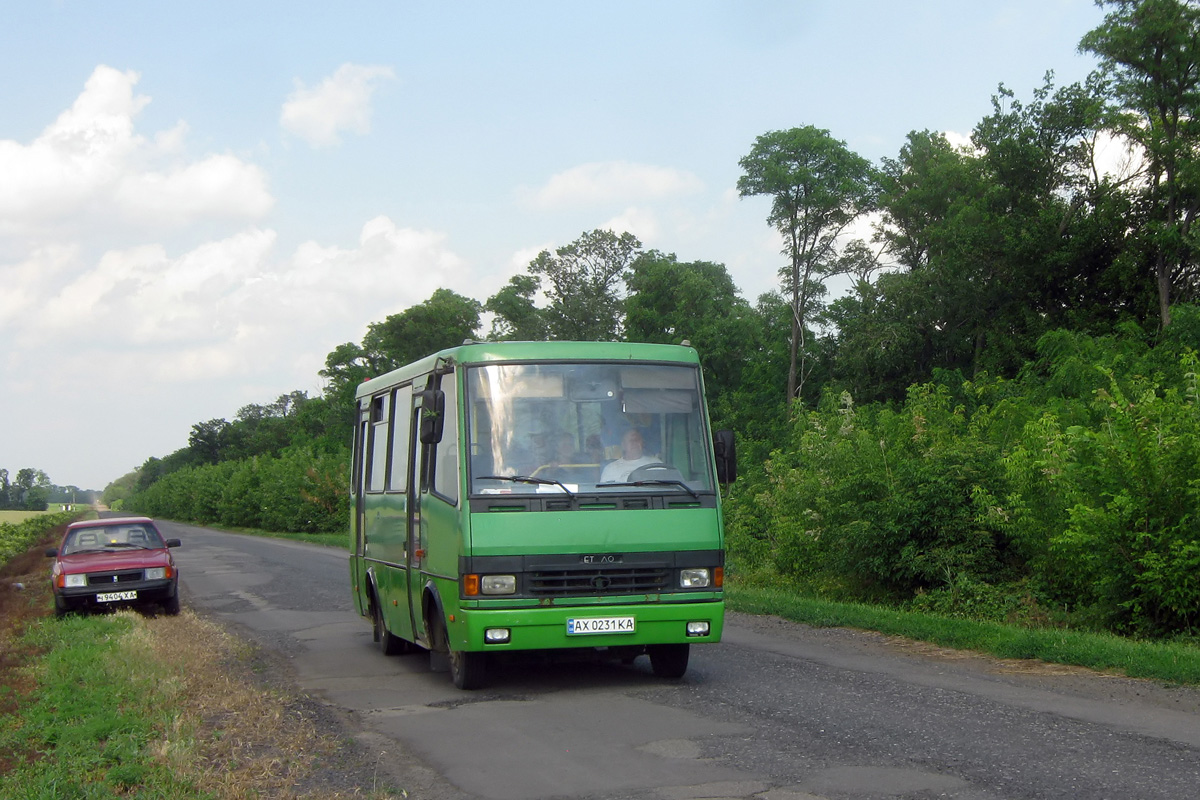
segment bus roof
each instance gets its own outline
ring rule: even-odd
[[[361,397],[373,394],[383,388],[430,372],[438,360],[447,360],[456,365],[468,365],[507,361],[550,361],[561,362],[584,361],[621,361],[674,362],[699,365],[699,356],[693,347],[682,345],[612,342],[539,341],[503,341],[499,342],[472,342],[443,350],[364,382],[357,388],[356,397]]]

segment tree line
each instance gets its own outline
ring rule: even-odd
[[[362,380],[468,338],[690,342],[700,353],[714,423],[737,430],[743,471],[728,501],[730,563],[744,574],[793,581],[829,596],[907,604],[948,613],[1084,626],[1151,635],[1194,634],[1200,621],[1200,467],[1196,353],[1200,345],[1196,216],[1200,200],[1200,5],[1179,0],[1107,0],[1105,21],[1079,43],[1101,66],[1083,82],[1057,87],[1051,74],[1025,100],[1003,85],[965,147],[929,130],[911,132],[897,155],[872,165],[828,131],[812,125],[761,134],[740,162],[739,194],[771,201],[766,219],[782,240],[779,289],[747,302],[723,265],[646,249],[632,234],[593,229],[565,246],[542,252],[495,294],[481,301],[446,290],[370,326],[361,342],[340,344],[326,357],[321,398],[298,393],[193,427],[187,448],[147,464],[109,489],[130,507],[165,516],[299,530],[344,528],[354,389]],[[1116,169],[1105,169],[1100,154],[1105,144],[1126,154]],[[828,285],[835,275],[851,280],[849,294],[830,299]],[[846,232],[863,219],[872,220],[870,236],[847,242]]]
[[[20,468],[12,478],[8,469],[0,468],[0,510],[46,511],[51,503],[81,503],[90,504],[96,501],[100,495],[99,491],[85,490],[73,485],[61,486],[52,483],[48,475],[42,470],[30,467]]]

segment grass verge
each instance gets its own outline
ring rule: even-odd
[[[801,596],[785,588],[746,585],[735,582],[726,584],[727,605],[731,610],[754,614],[769,614],[817,627],[846,627],[863,629],[932,643],[945,647],[977,651],[1008,659],[1035,659],[1179,684],[1200,684],[1200,648],[1190,644],[1137,641],[1113,635],[1048,628],[1032,628],[901,611],[878,606],[834,602]]]
[[[186,609],[176,617],[149,617],[131,612],[57,619],[52,616],[47,563],[40,549],[61,535],[61,528],[20,556],[0,566],[0,800],[133,798],[137,800],[218,800],[266,797],[292,799],[388,798],[405,796],[382,783],[352,744],[319,723],[322,709],[306,699],[291,695],[253,648]]]
[[[0,753],[8,753],[6,769],[0,771],[0,798],[134,798],[138,800],[271,797],[276,798],[391,797],[377,787],[344,789],[326,785],[346,782],[327,765],[339,762],[340,740],[320,733],[302,704],[278,690],[267,689],[245,679],[249,650],[214,625],[185,610],[177,617],[148,618],[133,612],[87,617],[43,618],[30,628],[21,644],[38,654],[29,667],[35,687],[9,715],[0,718]]]

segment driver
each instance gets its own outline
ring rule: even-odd
[[[630,429],[622,436],[622,457],[611,462],[604,467],[600,477],[600,483],[619,482],[624,482],[628,480],[632,472],[639,467],[657,462],[656,458],[644,454],[644,441],[641,433],[636,429]]]

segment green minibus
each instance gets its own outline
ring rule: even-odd
[[[351,579],[357,611],[372,621],[374,639],[386,655],[422,647],[448,667],[455,685],[466,690],[484,685],[490,654],[534,650],[595,649],[630,662],[645,653],[656,676],[681,677],[687,669],[690,644],[719,642],[723,624],[724,534],[719,486],[735,478],[734,439],[728,430],[711,434],[697,352],[686,345],[546,341],[464,343],[367,381],[358,388],[351,482]]]

